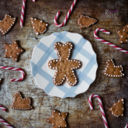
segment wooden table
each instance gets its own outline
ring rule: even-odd
[[[68,119],[69,124],[69,128],[104,128],[104,127],[98,107],[95,108],[95,111],[90,111],[87,100],[88,96],[92,93],[98,94],[102,96],[109,124],[111,128],[123,128],[128,121],[128,83],[128,64],[127,59],[128,55],[119,52],[101,43],[94,40],[93,34],[93,30],[98,27],[104,28],[111,31],[113,33],[109,36],[105,34],[101,34],[101,36],[110,41],[117,44],[124,48],[128,49],[126,44],[119,45],[119,37],[116,32],[118,30],[124,25],[128,23],[128,0],[96,0],[79,0],[79,1],[67,25],[62,28],[58,28],[54,26],[53,21],[55,15],[58,10],[64,11],[59,21],[62,21],[69,7],[73,0],[37,0],[36,4],[29,0],[28,0],[27,4],[25,26],[23,29],[20,29],[19,25],[21,6],[22,3],[21,0],[0,0],[0,19],[2,19],[6,13],[18,18],[17,19],[17,23],[13,28],[8,34],[4,36],[0,35],[0,65],[14,66],[18,67],[22,67],[27,73],[27,78],[22,82],[12,83],[8,80],[18,75],[20,75],[15,72],[7,71],[0,70],[0,76],[4,78],[4,81],[0,89],[0,103],[8,107],[10,111],[7,113],[0,111],[0,115],[6,119],[17,128],[51,128],[51,125],[46,122],[46,120],[50,115],[52,109],[56,109],[70,113]],[[32,53],[33,48],[39,41],[42,36],[51,34],[51,33],[63,30],[80,33],[87,39],[91,42],[94,49],[97,54],[97,57],[99,66],[96,79],[87,92],[72,99],[72,98],[63,99],[52,97],[47,96],[41,89],[37,89],[34,84],[30,69],[30,61]],[[32,97],[34,102],[33,102],[35,109],[28,111],[19,111],[11,109],[12,100],[13,96],[17,91],[21,91],[25,96]],[[21,45],[25,50],[24,55],[23,53],[19,62],[15,62],[9,59],[4,58],[4,43],[12,43],[13,40],[19,40]],[[123,64],[124,69],[125,77],[117,79],[109,78],[103,75],[103,72],[105,65],[106,60],[112,58],[115,60],[117,65]],[[34,17],[42,19],[49,23],[49,29],[45,34],[40,36],[36,36],[33,31],[30,22],[30,17]],[[125,98],[125,112],[124,117],[117,118],[111,115],[108,109],[112,106],[112,104],[120,98]],[[80,14],[85,14],[96,18],[100,21],[97,24],[89,28],[81,30],[77,24],[77,20]],[[114,9],[116,14],[109,10]],[[98,104],[95,102],[95,107]],[[2,124],[0,127],[3,127]]]

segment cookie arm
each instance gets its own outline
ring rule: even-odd
[[[70,60],[70,63],[69,61],[71,69],[76,69],[80,68],[82,64],[81,63],[79,60],[77,60],[73,59],[75,60]]]
[[[48,63],[49,68],[50,66],[50,69],[57,70],[57,68],[58,60],[56,59],[52,59],[54,60],[50,60]]]

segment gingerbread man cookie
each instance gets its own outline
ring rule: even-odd
[[[128,43],[128,24],[124,26],[121,30],[117,32],[120,38],[120,43]]]
[[[20,47],[19,46],[18,42],[14,41],[13,42],[12,44],[5,44],[5,58],[12,58],[14,61],[18,61],[20,54],[24,52],[24,50]]]
[[[64,112],[60,112],[57,110],[53,110],[52,113],[51,117],[47,120],[48,122],[52,124],[53,128],[67,128],[67,124],[66,120],[68,113]]]
[[[48,64],[48,65],[51,69],[56,70],[56,71],[53,82],[54,82],[55,85],[59,85],[63,84],[66,79],[67,81],[70,86],[74,86],[77,82],[77,78],[74,71],[75,69],[79,69],[81,66],[82,65],[80,61],[78,60],[70,59],[71,53],[72,48],[73,50],[73,44],[69,42],[68,42],[64,44],[60,43],[62,42],[56,42],[54,46],[57,51],[57,54],[59,59],[50,60]]]
[[[48,24],[41,20],[35,18],[31,18],[31,23],[34,31],[36,35],[38,35],[44,33],[47,29]]]
[[[112,115],[114,115],[116,117],[123,116],[124,108],[124,99],[120,99],[120,100],[117,101],[119,102],[114,103],[112,107],[109,109],[112,113]]]
[[[16,18],[12,18],[11,16],[6,14],[3,20],[0,21],[0,33],[1,31],[2,35],[5,35],[11,28],[14,24],[16,20]]]
[[[12,106],[13,109],[20,110],[28,110],[32,109],[31,102],[31,98],[27,97],[28,98],[23,98],[20,92],[17,92],[14,96],[14,100]]]
[[[105,75],[109,77],[120,77],[124,76],[123,72],[122,74],[123,68],[120,64],[120,66],[115,66],[115,65],[112,59],[109,60],[105,63],[107,64],[106,67],[104,71],[104,75]]]

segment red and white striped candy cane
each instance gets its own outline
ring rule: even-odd
[[[105,128],[109,128],[107,120],[105,114],[103,106],[102,101],[100,97],[100,96],[93,94],[91,95],[90,95],[88,99],[89,105],[91,110],[93,110],[93,108],[92,99],[95,98],[99,101],[98,102],[102,116],[103,121]]]
[[[75,5],[76,5],[77,1],[78,0],[74,0],[69,10],[66,15],[65,19],[64,20],[61,24],[58,24],[57,20],[58,20],[59,15],[60,17],[60,11],[57,12],[55,17],[54,18],[54,24],[58,27],[63,27],[67,22],[73,10]]]
[[[23,28],[24,21],[24,17],[25,11],[26,0],[22,0],[22,7],[21,12],[20,23],[20,27]],[[35,2],[35,0],[31,0],[34,2]]]
[[[7,128],[15,128],[12,126],[5,120],[1,117],[0,118],[0,123],[4,124]]]
[[[11,79],[11,82],[14,82],[23,81],[25,77],[25,73],[23,69],[19,68],[12,67],[6,66],[0,66],[0,69],[11,70],[13,71],[17,71],[21,73],[21,77],[17,79],[13,78],[15,79]]]
[[[0,105],[0,108],[1,110],[6,112],[7,110],[7,108],[2,105]]]
[[[128,124],[126,124],[125,128],[128,128]]]
[[[124,49],[123,49],[120,47],[114,44],[103,39],[98,36],[98,32],[102,32],[106,34],[110,34],[110,32],[106,30],[101,28],[97,28],[94,32],[94,36],[96,40],[100,41],[102,43],[110,46],[117,50],[119,50],[121,52],[128,54],[128,51]]]

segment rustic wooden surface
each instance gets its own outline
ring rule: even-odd
[[[53,23],[53,19],[56,13],[59,9],[63,11],[60,21],[62,21],[69,7],[73,0],[37,0],[36,4],[29,0],[28,0],[27,4],[26,15],[25,27],[22,29],[20,29],[19,24],[21,5],[22,4],[21,0],[0,0],[0,19],[2,19],[6,13],[18,18],[14,28],[5,36],[0,35],[0,65],[15,66],[24,68],[27,73],[27,78],[23,82],[13,83],[9,82],[10,78],[17,77],[16,72],[11,72],[0,70],[0,77],[4,78],[3,84],[1,85],[0,92],[0,103],[8,107],[10,111],[7,113],[0,111],[0,115],[6,119],[17,128],[51,128],[51,125],[46,122],[46,120],[50,115],[53,108],[66,112],[69,112],[68,123],[69,121],[69,128],[102,128],[104,127],[98,107],[96,107],[95,111],[90,111],[87,100],[88,96],[92,93],[96,93],[102,96],[110,128],[123,128],[128,121],[128,83],[128,60],[127,62],[128,55],[118,52],[113,49],[98,42],[94,40],[93,35],[93,30],[98,27],[104,28],[110,30],[113,34],[109,36],[101,33],[101,36],[108,40],[112,41],[113,43],[117,43],[122,47],[128,49],[127,43],[120,45],[118,42],[118,36],[116,32],[118,30],[124,25],[128,22],[128,0],[79,0],[79,1],[68,23],[65,27],[61,28],[55,27]],[[37,89],[34,84],[30,69],[30,61],[32,53],[33,48],[38,42],[41,37],[52,33],[57,31],[61,31],[66,30],[72,32],[76,32],[82,34],[86,39],[90,40],[97,55],[99,67],[96,80],[91,86],[87,92],[72,99],[71,98],[63,99],[52,97],[47,96],[41,89]],[[23,92],[25,96],[32,97],[35,109],[28,111],[19,111],[11,109],[12,97],[17,91]],[[25,54],[22,54],[20,61],[17,63],[9,59],[4,58],[4,43],[6,42],[11,44],[12,40],[19,40],[21,45],[25,50]],[[123,78],[116,79],[105,77],[103,74],[103,70],[105,65],[105,61],[111,58],[115,59],[116,64],[123,64],[126,76]],[[36,36],[33,31],[30,22],[30,17],[34,17],[42,19],[49,23],[49,29],[45,34],[40,36]],[[116,100],[120,98],[125,98],[125,113],[124,117],[114,118],[108,110]],[[96,18],[100,21],[97,24],[89,28],[81,30],[77,24],[77,20],[80,14],[85,14]],[[116,9],[115,13],[108,12],[109,9]],[[2,128],[5,126],[0,125]]]

